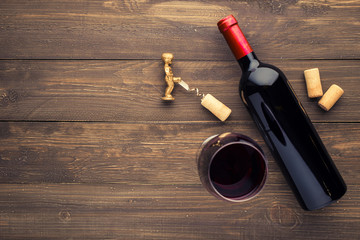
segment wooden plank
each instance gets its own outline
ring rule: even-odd
[[[1,122],[0,127],[1,131],[0,160],[0,183],[129,183],[141,185],[156,184],[166,185],[199,183],[196,161],[196,154],[202,142],[210,136],[229,131],[239,132],[248,136],[259,142],[269,160],[269,168],[270,174],[268,182],[272,184],[286,184],[280,171],[254,124],[243,122],[224,125],[220,123],[147,123],[132,124],[106,123],[46,122]],[[359,176],[360,166],[357,162],[359,158],[359,142],[360,126],[355,123],[329,123],[325,124],[314,124],[318,131],[346,182],[350,185],[359,186],[360,181]]]
[[[0,61],[0,120],[13,121],[94,121],[128,122],[141,121],[219,121],[214,116],[200,105],[200,98],[178,86],[174,90],[175,101],[168,104],[159,99],[163,96],[166,84],[164,80],[163,63],[158,55],[159,60],[117,61]],[[311,61],[307,60],[274,60],[266,61],[277,66],[284,71],[303,105],[312,120],[316,122],[349,122],[360,121],[360,110],[358,88],[354,87],[358,85],[358,78],[360,74],[359,61],[353,60],[320,60]],[[241,73],[240,66],[234,61],[185,61],[177,60],[175,55],[173,66],[174,76],[180,76],[192,87],[197,87],[203,92],[212,94],[231,108],[233,112],[228,121],[252,121],[238,95],[238,84]],[[340,85],[346,92],[330,112],[325,112],[317,106],[316,100],[307,98],[303,70],[319,66],[324,92],[334,83]]]
[[[216,25],[219,20],[229,14],[234,14],[238,19],[247,37],[259,56],[267,58],[318,59],[358,59],[360,55],[359,43],[360,39],[359,13],[360,9],[360,1],[337,1],[333,0],[321,1],[308,0],[296,1],[277,0],[273,1],[260,0],[256,1],[216,1],[212,0],[202,1],[138,1],[134,0],[86,1],[55,0],[50,1],[3,0],[0,4],[0,45],[3,46],[0,51],[0,59],[157,59],[159,54],[164,51],[174,52],[179,59],[222,60],[232,60],[233,57],[228,48]]]
[[[30,236],[37,239],[214,239],[314,239],[314,235],[327,239],[356,239],[359,235],[360,213],[357,204],[359,200],[359,193],[355,188],[351,188],[346,196],[338,202],[319,211],[307,212],[301,209],[287,191],[274,185],[267,186],[257,197],[247,202],[234,204],[219,200],[208,194],[199,184],[189,185],[143,185],[111,184],[107,185],[67,184],[0,184],[0,238],[5,239],[22,239]],[[351,212],[351,221],[348,220]]]

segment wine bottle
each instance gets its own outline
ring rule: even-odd
[[[239,64],[242,70],[242,76],[240,80],[239,92],[242,100],[246,106],[289,184],[292,188],[301,206],[306,210],[315,210],[326,206],[342,197],[346,191],[346,185],[304,109],[296,96],[283,72],[274,66],[260,62],[238,25],[236,19],[231,15],[219,21],[218,26]]]

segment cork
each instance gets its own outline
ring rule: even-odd
[[[344,91],[342,88],[335,84],[333,84],[325,93],[318,103],[319,106],[326,111],[329,111],[338,100],[343,95]]]
[[[307,89],[308,97],[310,98],[314,98],[323,96],[323,92],[321,84],[319,69],[317,68],[312,68],[314,69],[309,69],[304,71],[304,73]]]
[[[203,106],[211,112],[218,118],[222,121],[224,121],[228,118],[231,113],[231,109],[229,108],[210,94],[206,94],[202,99],[201,101],[201,105]]]

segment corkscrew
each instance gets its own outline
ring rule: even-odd
[[[229,108],[213,96],[210,94],[205,94],[201,92],[198,88],[190,88],[188,84],[179,77],[174,77],[172,72],[171,65],[173,58],[173,54],[169,53],[162,53],[162,60],[164,61],[165,81],[167,83],[167,87],[165,91],[165,95],[164,95],[161,100],[170,101],[176,100],[171,94],[174,87],[174,83],[176,83],[183,87],[187,92],[195,93],[197,97],[201,97],[201,105],[203,106],[211,112],[222,121],[224,121],[228,118],[231,113],[231,109]]]

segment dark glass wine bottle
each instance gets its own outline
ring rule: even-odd
[[[346,191],[346,186],[343,180],[309,118],[301,104],[297,98],[284,74],[276,67],[259,61],[238,25],[236,19],[231,15],[217,22],[220,30],[236,58],[242,70],[242,76],[240,82],[239,92],[242,99],[260,131],[264,139],[282,170],[289,184],[292,188],[301,206],[306,210],[315,210],[326,206],[342,197]]]

